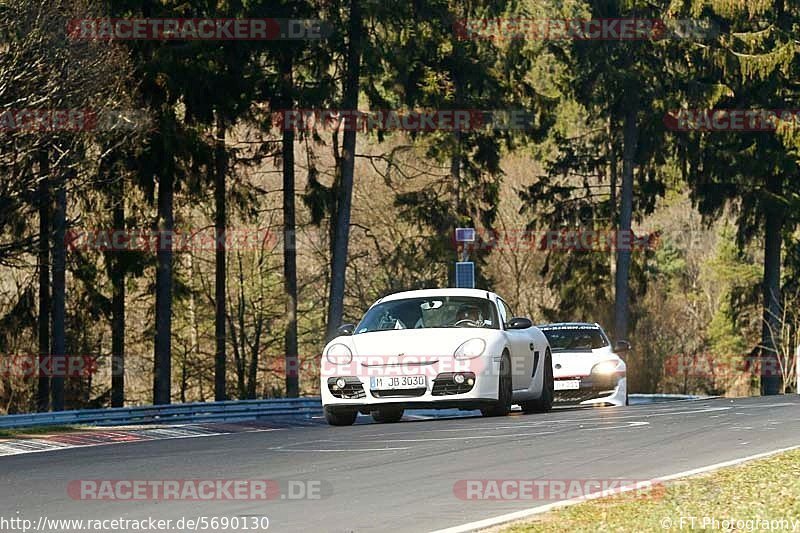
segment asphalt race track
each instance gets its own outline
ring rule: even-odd
[[[61,519],[148,518],[267,516],[272,531],[423,531],[451,527],[537,506],[550,501],[470,501],[458,498],[453,488],[460,479],[650,479],[800,444],[800,395],[733,400],[725,399],[665,403],[615,408],[560,408],[543,415],[514,414],[504,418],[473,417],[430,420],[406,420],[397,424],[361,424],[337,429],[321,424],[215,436],[122,444],[0,457],[0,517],[22,516],[35,520],[42,516]],[[303,480],[315,482],[321,489],[319,499],[252,501],[86,501],[69,497],[66,489],[71,480],[113,480],[268,479],[284,483]]]

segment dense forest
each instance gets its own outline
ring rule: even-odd
[[[0,413],[318,394],[319,353],[340,323],[355,321],[376,298],[399,290],[453,285],[456,227],[476,227],[478,239],[469,249],[479,284],[506,297],[516,313],[540,323],[561,320],[599,321],[616,339],[629,339],[634,349],[627,355],[630,392],[774,394],[793,390],[800,303],[800,6],[787,0],[656,0],[652,1],[458,0],[0,0]],[[97,20],[270,19],[266,39],[197,38],[197,33],[136,39],[104,35]],[[635,246],[620,246],[622,235],[634,235]],[[66,360],[66,372],[44,370]]]

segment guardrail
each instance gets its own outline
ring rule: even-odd
[[[0,428],[15,428],[60,425],[88,425],[97,426],[189,422],[193,423],[237,421],[277,416],[301,416],[308,417],[321,414],[322,410],[320,398],[299,398],[293,399],[249,400],[216,402],[206,402],[166,405],[67,411],[0,416]]]
[[[61,425],[81,425],[104,426],[188,422],[193,423],[238,421],[280,416],[309,417],[323,413],[320,398],[310,398],[257,400],[189,403],[158,406],[149,406],[68,411],[0,416],[0,429]],[[641,404],[668,401],[704,399],[708,397],[672,394],[630,394],[631,403]]]

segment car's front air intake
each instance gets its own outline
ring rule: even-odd
[[[432,396],[445,396],[450,395],[463,394],[471,391],[475,383],[475,374],[471,372],[463,372],[461,373],[442,373],[438,375],[434,381],[432,392]]]
[[[359,399],[366,398],[366,393],[360,380],[356,377],[330,377],[328,380],[328,386],[329,390],[334,397],[344,399]],[[340,380],[344,380],[343,384]]]

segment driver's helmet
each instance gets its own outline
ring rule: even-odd
[[[474,322],[480,321],[480,310],[476,306],[468,305],[462,305],[457,312],[456,317],[456,321],[465,320],[470,320]]]

